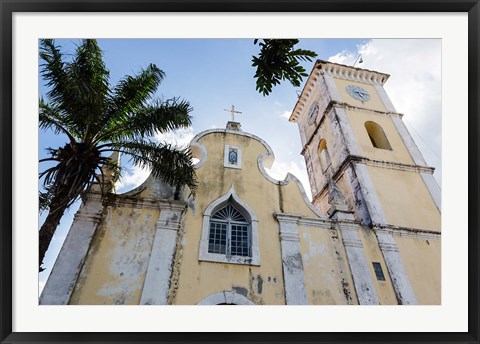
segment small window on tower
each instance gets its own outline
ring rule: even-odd
[[[328,169],[331,165],[331,161],[330,158],[326,144],[326,140],[322,139],[320,142],[318,149],[318,153],[321,167],[323,173],[326,173]]]
[[[377,280],[381,281],[385,281],[385,279],[383,271],[380,263],[378,262],[372,262],[374,270]]]
[[[366,123],[365,121],[365,127],[368,135],[373,146],[373,147],[381,149],[389,150],[393,150],[381,126],[376,123],[371,121],[367,121]]]

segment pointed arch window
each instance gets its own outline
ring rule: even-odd
[[[368,135],[373,146],[373,147],[386,150],[392,150],[392,148],[386,136],[384,131],[381,126],[376,123],[372,121],[369,121],[365,122],[365,127]]]
[[[258,240],[258,221],[255,214],[251,208],[237,196],[233,187],[224,195],[210,204],[205,210],[203,217],[203,222],[201,239],[200,243],[199,260],[206,261],[229,263],[237,264],[260,265],[260,260]]]
[[[230,203],[214,213],[211,218],[210,226],[208,252],[246,257],[251,257],[251,227],[244,215]]]

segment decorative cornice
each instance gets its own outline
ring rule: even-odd
[[[317,60],[315,68],[321,70],[322,74],[326,74],[331,76],[337,78],[370,84],[374,84],[382,85],[388,80],[389,76],[388,74],[370,70],[358,68],[346,65],[339,64],[321,60]]]
[[[396,170],[419,173],[433,174],[435,169],[434,167],[423,166],[408,164],[376,160],[360,156],[354,155],[348,155],[333,174],[332,179],[337,182],[342,173],[349,167],[356,163],[377,167]],[[325,183],[321,189],[316,195],[311,195],[313,196],[312,203],[314,203],[326,193],[328,188],[328,183]]]
[[[86,212],[88,213],[84,213],[80,211],[74,215],[74,221],[85,221],[95,223],[99,223],[102,218],[102,214],[101,213],[97,213],[93,214]]]
[[[436,231],[406,227],[403,227],[391,225],[376,225],[373,229],[374,231],[379,233],[390,234],[394,236],[400,237],[404,237],[420,239],[427,240],[441,240],[441,233]]]
[[[297,224],[298,225],[313,227],[327,229],[329,230],[332,229],[332,221],[328,220],[329,219],[316,218],[304,217],[300,215],[283,213],[276,212],[272,215],[280,222]]]
[[[198,141],[203,137],[213,133],[228,134],[237,135],[247,137],[251,139],[253,139],[261,143],[267,150],[267,151],[273,155],[273,151],[266,141],[257,136],[256,135],[245,132],[235,131],[224,129],[210,129],[199,133],[191,140],[190,145],[201,145]]]
[[[289,121],[294,122],[298,119],[300,114],[305,110],[304,108],[313,93],[315,84],[326,74],[332,77],[359,82],[375,85],[383,85],[388,80],[389,76],[388,74],[378,72],[354,67],[330,62],[322,60],[317,60],[294,107],[291,115]]]
[[[141,198],[127,197],[120,195],[113,195],[113,197],[109,197],[104,200],[104,205],[111,206],[122,207],[126,207],[136,209],[153,209],[158,210],[164,208],[180,211],[186,207],[185,203],[181,201],[169,200],[165,200],[149,198]]]
[[[370,109],[362,107],[354,106],[344,102],[340,102],[331,100],[325,108],[319,122],[314,131],[308,139],[303,148],[300,155],[305,155],[306,151],[310,146],[314,138],[323,124],[329,112],[336,108],[340,108],[346,110],[359,111],[381,115],[390,116],[396,116],[401,118],[404,116],[402,113],[394,112],[387,112]]]

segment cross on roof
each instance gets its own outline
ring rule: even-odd
[[[230,110],[224,109],[224,111],[226,111],[231,112],[232,120],[232,122],[235,122],[234,118],[234,114],[237,113],[237,114],[241,114],[243,112],[236,111],[234,106],[233,104]]]

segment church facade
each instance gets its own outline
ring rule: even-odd
[[[79,209],[40,298],[40,304],[72,304],[211,305],[227,304],[246,305],[354,305],[441,304],[441,278],[440,190],[433,177],[433,169],[427,165],[383,88],[389,75],[319,60],[315,64],[289,120],[298,124],[313,200],[309,201],[299,180],[289,173],[283,181],[274,180],[265,170],[274,162],[274,151],[259,137],[242,131],[239,123],[230,120],[225,129],[211,129],[198,134],[190,143],[191,152],[198,160],[195,166],[199,183],[196,198],[173,199],[174,189],[151,177],[134,190],[123,194],[112,193],[102,198],[97,186],[93,187]]]

